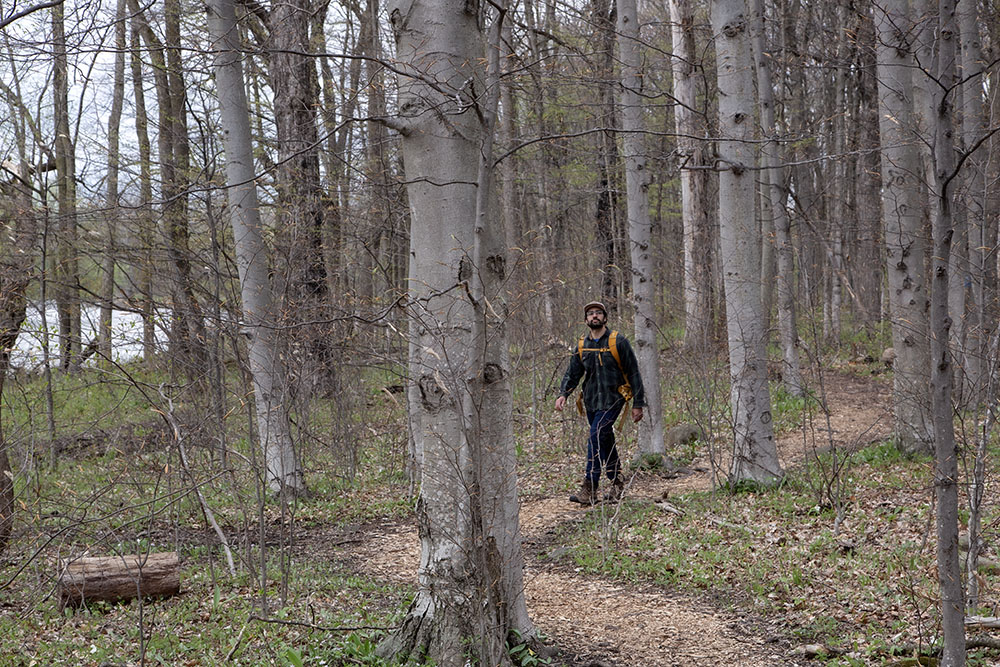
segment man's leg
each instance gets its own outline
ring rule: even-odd
[[[616,444],[614,429],[614,424],[622,409],[620,405],[602,413],[601,423],[597,430],[600,464],[604,469],[609,480],[613,482],[618,478],[620,471],[620,459]],[[600,468],[596,474],[600,476]]]

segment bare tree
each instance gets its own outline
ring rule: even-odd
[[[510,631],[531,632],[521,590],[516,589],[522,562],[516,519],[512,437],[495,412],[509,409],[510,395],[504,335],[487,347],[487,322],[503,313],[491,314],[488,298],[505,272],[504,253],[494,250],[504,237],[493,228],[497,217],[491,213],[492,136],[498,95],[496,26],[491,40],[488,72],[481,66],[486,52],[481,27],[490,12],[485,7],[452,0],[418,0],[390,6],[399,63],[399,119],[393,123],[401,132],[411,214],[410,331],[416,338],[410,363],[420,399],[410,405],[421,451],[422,474],[418,510],[421,539],[420,587],[401,628],[380,645],[379,654],[428,658],[445,667],[462,666],[470,660],[491,665],[510,665],[504,644]]]
[[[882,149],[881,165],[883,188],[882,201],[886,248],[893,347],[895,351],[894,393],[895,435],[898,446],[906,453],[931,453],[933,446],[932,422],[928,404],[930,356],[928,333],[928,289],[924,267],[926,250],[921,231],[922,220],[919,181],[921,177],[920,158],[912,136],[914,62],[907,32],[912,24],[906,0],[885,0],[874,7],[878,47],[879,124]]]
[[[958,27],[955,15],[955,0],[938,0],[937,57],[934,70],[935,89],[934,99],[935,119],[933,153],[934,195],[936,214],[933,218],[932,235],[933,242],[930,325],[931,343],[931,393],[936,465],[934,483],[937,496],[937,568],[941,599],[942,626],[944,643],[941,664],[945,667],[958,667],[965,664],[965,640],[964,625],[965,603],[960,568],[958,507],[958,450],[954,434],[953,367],[949,331],[952,321],[949,302],[952,273],[951,247],[955,229],[953,204],[958,166],[955,156],[953,112],[957,78],[956,69]]]
[[[263,230],[257,198],[248,106],[240,56],[241,50],[233,3],[228,0],[207,0],[212,38],[216,44],[215,72],[223,126],[230,215],[240,280],[243,315],[243,331],[248,337],[248,356],[253,385],[259,436],[264,453],[268,485],[275,493],[296,495],[306,491],[301,467],[292,442],[287,407],[287,376],[278,342],[279,333],[268,269],[268,252],[263,240]]]
[[[98,352],[104,364],[112,359],[111,333],[115,284],[116,255],[115,251],[116,221],[118,217],[119,180],[120,162],[119,127],[121,122],[125,85],[126,25],[125,8],[125,0],[118,0],[115,27],[115,50],[114,79],[112,91],[112,106],[108,121],[108,171],[106,187],[105,209],[107,236],[107,245],[104,252],[98,347]]]
[[[690,350],[706,348],[711,333],[712,313],[712,285],[711,272],[713,248],[708,201],[705,144],[701,139],[704,135],[705,118],[698,105],[697,80],[698,73],[695,34],[695,2],[691,0],[670,0],[670,6],[673,55],[671,62],[673,76],[674,116],[678,152],[682,161],[680,167],[682,219],[683,223],[685,320],[684,346]]]
[[[648,193],[651,174],[647,167],[643,137],[645,126],[643,118],[640,26],[635,0],[618,0],[618,47],[621,66],[622,151],[625,162],[629,246],[631,254],[632,296],[634,305],[635,351],[641,376],[650,379],[644,384],[648,408],[646,418],[639,425],[638,454],[664,453],[658,336],[659,331],[655,309],[656,268],[651,255],[652,235]]]
[[[774,97],[770,66],[764,46],[763,7],[761,0],[752,0],[752,45],[757,78],[761,125],[768,141],[764,145],[762,151],[763,178],[768,204],[767,209],[772,217],[777,264],[776,281],[778,330],[783,363],[781,378],[790,395],[799,396],[805,394],[798,355],[798,341],[794,287],[794,260],[789,216],[785,204],[788,198],[783,186],[780,151],[775,135]],[[765,239],[765,246],[771,241]]]
[[[744,0],[715,0],[712,4],[712,24],[716,42],[720,128],[719,161],[720,165],[719,208],[722,268],[724,272],[731,386],[731,406],[734,431],[734,455],[730,472],[731,484],[747,481],[769,484],[778,480],[784,475],[777,457],[766,371],[766,333],[762,310],[760,284],[761,275],[760,230],[755,216],[754,195],[754,167],[756,160],[751,142],[753,138],[753,88],[749,28]]]

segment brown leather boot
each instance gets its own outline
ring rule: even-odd
[[[581,483],[580,489],[574,494],[570,496],[569,501],[585,505],[593,505],[598,501],[597,490],[590,480],[586,479]]]
[[[625,488],[624,477],[623,475],[619,475],[612,483],[611,487],[605,495],[603,499],[610,502],[619,502],[623,496]]]

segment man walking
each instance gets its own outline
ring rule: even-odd
[[[603,468],[612,485],[605,499],[616,501],[620,499],[624,490],[624,481],[615,440],[614,423],[630,398],[633,402],[631,417],[635,423],[642,419],[645,403],[644,390],[635,355],[628,340],[623,336],[607,328],[607,310],[603,304],[595,301],[584,306],[585,320],[590,332],[581,337],[561,383],[560,394],[555,403],[555,410],[562,411],[569,396],[583,377],[582,400],[576,401],[582,412],[584,405],[590,427],[585,477],[578,492],[570,497],[570,501],[590,506],[598,501],[598,488]]]

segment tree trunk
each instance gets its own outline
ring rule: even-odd
[[[287,409],[288,391],[284,359],[279,350],[277,321],[268,270],[268,251],[263,240],[263,229],[257,199],[248,107],[241,61],[240,43],[232,0],[208,0],[209,25],[216,50],[215,72],[222,121],[231,222],[240,281],[243,312],[242,332],[248,335],[248,359],[253,382],[259,436],[265,459],[268,486],[276,493],[298,495],[306,491],[302,470],[293,445]]]
[[[187,175],[189,167],[189,144],[186,123],[186,96],[181,62],[180,11],[178,0],[165,0],[164,7],[166,48],[151,28],[137,0],[127,0],[130,12],[137,22],[151,59],[158,105],[159,129],[157,139],[161,184],[160,193],[166,251],[173,273],[173,290],[174,294],[171,360],[202,384],[204,370],[210,368],[205,342],[204,320],[201,307],[196,297],[192,271],[187,214]]]
[[[925,271],[925,246],[921,232],[920,157],[912,138],[913,58],[906,41],[906,30],[912,23],[908,14],[906,0],[887,0],[875,13],[878,48],[879,123],[882,152],[883,211],[893,346],[896,353],[894,379],[895,436],[898,448],[909,454],[933,452],[932,420],[928,403],[930,356],[928,333],[928,298]]]
[[[10,354],[14,347],[22,324],[26,316],[28,287],[34,276],[32,268],[36,257],[34,250],[37,245],[34,238],[36,221],[30,215],[31,197],[17,182],[0,183],[0,230],[2,234],[0,241],[0,399],[3,394],[4,382],[10,370]],[[4,551],[12,531],[15,507],[14,476],[8,453],[9,446],[4,425],[5,403],[0,400],[0,554]],[[23,179],[28,179],[29,171],[22,155],[20,172]]]
[[[953,208],[957,169],[953,139],[953,112],[957,78],[955,67],[958,28],[955,15],[955,0],[939,0],[938,8],[936,81],[939,85],[934,96],[935,121],[933,154],[936,215],[932,229],[933,253],[930,327],[931,339],[931,380],[935,451],[935,486],[937,494],[937,566],[941,600],[943,640],[942,667],[959,667],[965,664],[965,644],[964,623],[965,603],[960,568],[958,508],[958,451],[954,434],[953,377],[952,355],[949,344],[949,330],[954,314],[949,312],[949,290],[951,250],[954,231]]]
[[[319,145],[316,111],[319,107],[319,94],[314,61],[310,54],[309,25],[313,9],[310,0],[289,0],[273,3],[268,19],[269,37],[267,44],[269,82],[274,92],[274,114],[277,154],[275,186],[277,192],[276,211],[276,251],[285,265],[279,275],[287,285],[275,285],[275,294],[286,296],[291,312],[285,317],[303,321],[323,320],[328,295],[323,246],[324,218],[325,214],[320,176]],[[327,373],[333,372],[328,332],[309,327],[302,331],[315,362]]]
[[[60,365],[63,370],[69,370],[73,365],[80,346],[80,321],[77,212],[76,197],[75,147],[69,121],[68,82],[68,62],[66,50],[64,7],[59,3],[52,11],[54,65],[53,78],[53,117],[55,136],[54,142],[57,172],[57,196],[59,216],[56,261],[54,272],[56,284],[56,302],[59,321]]]
[[[78,607],[88,603],[103,601],[118,602],[140,597],[168,597],[180,593],[180,573],[178,552],[161,552],[156,553],[102,557],[84,557],[62,563],[58,583],[58,594],[61,607]]]
[[[746,65],[751,59],[747,19],[744,0],[717,0],[712,3],[712,23],[716,41],[720,128],[719,159],[723,169],[720,175],[719,208],[722,266],[724,274],[731,383],[731,404],[734,433],[734,454],[729,480],[734,485],[744,481],[768,484],[778,481],[783,474],[777,457],[766,371],[766,335],[761,303],[760,280],[761,275],[760,232],[754,213],[755,156],[753,146],[753,83],[751,71]]]
[[[108,121],[108,169],[106,193],[107,239],[103,263],[98,349],[99,363],[106,366],[110,365],[112,354],[111,330],[112,326],[116,258],[115,253],[115,230],[118,210],[119,186],[119,126],[121,121],[125,83],[126,26],[125,17],[125,0],[118,0],[115,28],[115,46],[114,79],[112,93],[112,106]]]
[[[805,391],[800,367],[794,293],[794,261],[789,218],[785,203],[788,198],[783,186],[780,149],[776,141],[773,88],[770,67],[764,46],[763,7],[761,0],[752,0],[752,42],[760,107],[761,125],[769,141],[762,148],[763,178],[768,208],[773,218],[774,237],[777,259],[776,282],[779,338],[783,363],[781,378],[786,389],[792,396],[802,396]]]
[[[978,3],[973,0],[960,0],[961,63],[963,80],[969,81],[962,89],[961,137],[963,150],[971,153],[964,167],[964,208],[967,212],[969,244],[969,269],[971,288],[967,327],[967,339],[968,353],[965,357],[964,374],[970,405],[982,405],[981,395],[988,381],[987,373],[989,341],[996,324],[992,321],[989,304],[996,284],[997,264],[988,251],[995,239],[990,238],[986,216],[988,186],[985,150],[976,146],[986,134],[983,96],[984,60],[979,29]]]
[[[677,134],[677,149],[682,161],[680,167],[684,260],[684,291],[685,313],[684,346],[687,350],[706,349],[711,337],[712,311],[712,267],[713,246],[707,202],[707,175],[704,152],[704,117],[698,108],[694,4],[693,0],[670,0],[672,41],[674,56],[671,60],[673,79],[673,93],[678,103],[674,106],[675,127]]]
[[[132,79],[136,133],[138,148],[139,174],[138,233],[140,241],[138,290],[141,297],[141,307],[143,326],[143,360],[148,365],[152,363],[155,347],[154,299],[153,288],[153,254],[152,250],[154,235],[152,210],[151,147],[148,132],[148,118],[146,108],[141,53],[141,20],[133,14],[130,18],[130,40],[131,56],[130,60]]]
[[[487,321],[504,313],[488,313],[487,298],[505,273],[503,253],[492,250],[503,237],[495,232],[490,190],[492,138],[498,82],[485,84],[482,68],[484,50],[479,7],[455,0],[416,0],[389,5],[398,56],[400,128],[411,213],[411,335],[418,337],[410,364],[419,393],[412,422],[422,444],[422,475],[418,511],[421,539],[420,586],[402,627],[379,646],[380,655],[432,660],[443,667],[461,667],[467,664],[511,665],[504,645],[510,630],[531,631],[519,589],[521,563],[514,481],[513,444],[509,428],[510,392],[503,331],[488,345],[475,345],[487,339]],[[487,94],[471,109],[469,91]],[[490,52],[490,71],[495,73],[496,55]],[[480,174],[474,183],[468,175]]]
[[[631,284],[634,307],[635,351],[640,373],[645,379],[647,406],[645,418],[639,423],[638,454],[664,453],[658,335],[659,330],[656,313],[655,285],[659,284],[651,255],[652,231],[649,209],[648,191],[651,175],[647,167],[643,138],[645,127],[643,117],[640,39],[636,0],[618,0],[618,45],[621,68],[622,149],[625,161],[629,245],[631,256]]]

